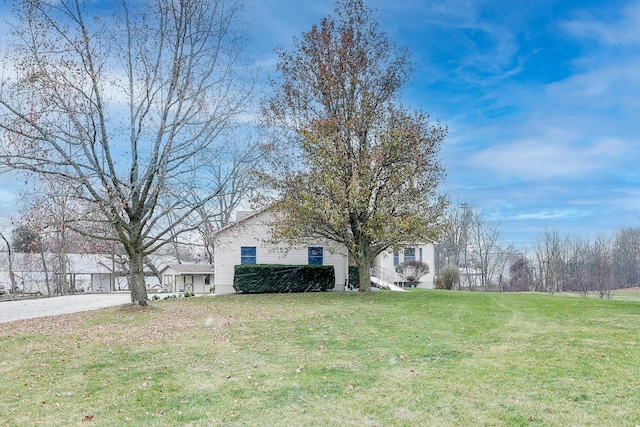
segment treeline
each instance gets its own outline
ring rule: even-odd
[[[451,288],[492,291],[578,292],[583,295],[595,293],[602,298],[610,298],[615,289],[640,286],[640,228],[622,228],[609,237],[601,235],[593,238],[587,238],[563,234],[556,229],[546,229],[538,234],[531,253],[526,253],[502,241],[502,234],[499,226],[489,224],[476,209],[465,203],[451,206],[448,216],[450,226],[436,246],[436,274],[440,279],[439,284],[448,283]]]

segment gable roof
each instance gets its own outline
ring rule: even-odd
[[[171,264],[164,267],[160,272],[162,273],[169,268],[173,269],[175,271],[180,274],[213,274],[213,267],[209,264]]]
[[[217,235],[223,234],[227,231],[243,224],[273,208],[273,205],[269,205],[264,207],[253,212],[249,213],[245,211],[242,217],[236,221],[226,225],[221,228],[214,233]]]

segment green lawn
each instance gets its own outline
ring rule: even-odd
[[[0,325],[0,426],[115,426],[120,425],[239,426],[632,426],[640,425],[640,303],[530,294],[473,293],[445,291],[420,291],[409,293],[330,293],[191,298],[153,302],[151,309],[123,307]]]

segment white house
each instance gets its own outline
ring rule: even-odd
[[[170,264],[160,270],[160,274],[162,278],[162,286],[165,292],[182,292],[205,293],[209,293],[212,285],[213,267],[208,264]]]
[[[61,281],[61,275],[66,276],[65,280],[69,287],[76,292],[108,293],[126,286],[126,277],[119,272],[115,262],[112,257],[102,254],[65,254],[64,259],[64,273],[61,273],[60,259],[58,255],[50,253],[13,253],[9,263],[9,254],[0,252],[0,284],[4,285],[6,289],[10,289],[12,284],[11,277],[12,276],[19,290],[25,293],[36,293],[45,294],[58,291],[56,287]]]
[[[344,290],[348,280],[348,268],[350,262],[346,246],[324,240],[313,240],[291,247],[284,244],[275,244],[271,242],[270,225],[274,219],[272,212],[267,209],[262,211],[240,214],[237,222],[222,229],[217,233],[214,258],[214,281],[216,294],[225,294],[234,293],[233,284],[234,266],[241,264],[290,264],[294,265],[311,264],[333,265],[335,270],[335,290]],[[395,272],[394,268],[398,263],[413,259],[422,261],[430,265],[430,272],[420,280],[418,287],[433,288],[434,249],[432,243],[425,244],[407,245],[398,255],[391,252],[380,254],[372,264],[372,275],[377,279],[372,281],[381,285],[405,282],[403,278]]]

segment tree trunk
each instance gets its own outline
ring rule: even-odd
[[[132,304],[139,304],[140,306],[144,306],[148,305],[148,298],[144,276],[144,272],[143,268],[144,264],[142,254],[133,252],[129,254],[129,273],[128,278]]]
[[[49,274],[45,257],[44,251],[40,251],[42,265],[45,276],[45,284],[47,291],[47,296],[52,296],[50,283],[49,280]]]
[[[360,291],[371,291],[371,272],[370,265],[369,261],[364,261],[359,263],[358,267],[359,275],[359,287]]]
[[[13,257],[11,245],[5,237],[4,234],[0,233],[0,237],[5,242],[7,246],[8,258],[8,265],[9,275],[11,283],[11,294],[13,295],[17,294],[17,286],[13,269]]]

